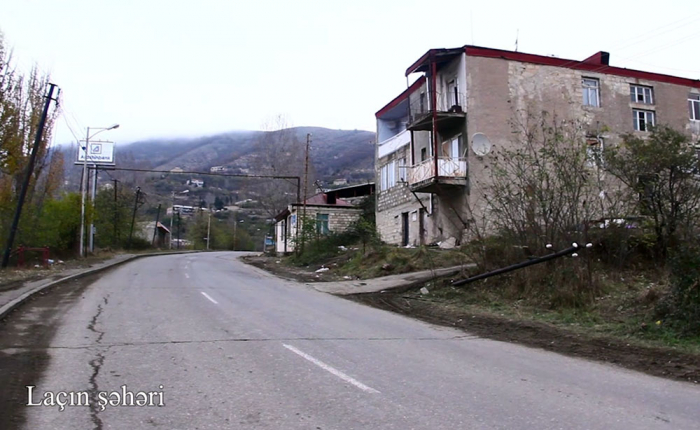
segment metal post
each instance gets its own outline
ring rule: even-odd
[[[94,237],[95,235],[94,218],[96,210],[96,194],[98,175],[98,166],[94,163],[93,168],[94,171],[92,183],[91,198],[93,210],[93,216],[91,217],[89,243],[89,249],[92,254],[94,251]]]
[[[90,133],[90,127],[87,127],[86,139],[84,148],[83,149],[84,154],[83,167],[83,171],[81,189],[81,216],[80,239],[80,257],[85,257],[86,254],[84,246],[85,246],[85,210],[87,190],[87,168],[88,152]]]
[[[29,160],[23,184],[19,196],[6,247],[2,262],[2,268],[6,268],[9,263],[10,255],[14,240],[21,216],[22,209],[30,183],[31,178],[39,147],[40,146],[45,125],[54,89],[57,85],[49,84],[50,88],[38,127],[33,148]]]

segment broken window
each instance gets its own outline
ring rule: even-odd
[[[604,141],[600,138],[594,137],[590,137],[586,139],[587,147],[587,166],[590,168],[603,168],[604,164],[603,156],[604,148]]]
[[[691,120],[700,121],[700,94],[691,94],[688,96],[689,110],[689,115]]]
[[[650,104],[654,104],[653,90],[651,87],[635,85],[630,85],[631,93],[631,102],[635,103]]]
[[[639,131],[650,131],[650,128],[655,125],[655,111],[638,110],[633,110],[633,114],[634,130]]]
[[[583,105],[585,106],[600,107],[599,92],[599,80],[592,78],[582,78],[583,94]]]

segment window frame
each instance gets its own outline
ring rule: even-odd
[[[330,235],[329,222],[330,218],[328,213],[316,213],[316,233],[320,235]],[[324,218],[321,217],[326,217]]]
[[[700,94],[692,93],[688,95],[689,113],[689,117],[691,121],[700,121]]]
[[[640,85],[634,84],[630,84],[630,94],[631,102],[639,104],[654,105],[655,101],[654,88],[651,86]],[[639,97],[641,95],[642,100],[640,102]],[[648,100],[647,97],[647,89],[648,91]]]
[[[583,106],[596,107],[601,107],[600,98],[600,80],[597,78],[582,77],[583,102]],[[592,105],[590,95],[592,91],[595,96],[595,104]],[[595,86],[587,85],[587,81],[595,83]]]
[[[649,132],[651,127],[655,127],[656,123],[655,111],[651,110],[633,109],[633,126],[635,131],[644,132]],[[644,129],[641,128],[640,118],[639,114],[644,114]],[[651,118],[651,121],[648,119]]]

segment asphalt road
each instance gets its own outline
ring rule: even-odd
[[[438,327],[319,292],[301,284],[281,280],[235,260],[234,253],[211,253],[144,258],[124,265],[99,278],[68,305],[58,306],[51,320],[56,332],[47,342],[48,363],[34,387],[32,403],[50,403],[43,406],[23,406],[26,429],[229,429],[652,429],[700,429],[700,387],[510,344],[477,338],[461,331]],[[142,399],[138,392],[154,392],[147,401],[155,406],[121,406],[105,404],[105,396],[123,389]],[[28,325],[48,310],[33,310],[30,303],[15,316],[18,324]],[[67,406],[61,412],[57,401],[70,402],[68,394],[61,397],[58,392],[74,393],[73,403],[81,403],[80,392],[91,399],[83,406]],[[0,344],[2,354],[13,354],[13,345]]]

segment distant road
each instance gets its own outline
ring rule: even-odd
[[[461,331],[431,325],[316,291],[305,285],[279,279],[236,260],[234,253],[210,253],[144,258],[124,265],[102,276],[71,301],[57,299],[55,309],[33,309],[42,303],[27,304],[7,321],[4,330],[27,330],[40,319],[50,319],[56,331],[45,345],[26,337],[9,341],[7,333],[0,335],[0,353],[10,356],[35,347],[49,353],[43,372],[34,379],[34,401],[40,401],[44,392],[85,392],[94,397],[88,406],[59,407],[41,406],[24,407],[26,429],[144,429],[431,429],[700,429],[700,387],[668,380],[520,346],[477,338]],[[153,391],[149,402],[157,404],[161,399],[166,406],[101,406],[97,393],[123,390],[133,393]]]

